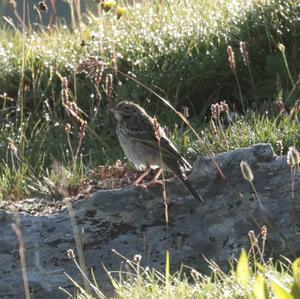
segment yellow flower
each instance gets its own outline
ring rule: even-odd
[[[117,16],[117,19],[121,18],[123,15],[124,14],[126,13],[126,9],[123,7],[117,6],[116,12]]]
[[[104,1],[106,2],[101,2],[101,7],[105,12],[109,12],[112,8],[116,6],[116,1]]]

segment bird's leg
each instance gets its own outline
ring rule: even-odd
[[[163,181],[159,180],[158,179],[161,174],[163,170],[163,169],[164,168],[160,167],[154,178],[151,180],[149,184],[162,184],[162,182]]]
[[[133,186],[145,186],[145,184],[139,184],[139,183],[144,177],[150,173],[151,169],[149,165],[148,164],[144,172],[145,173],[140,174],[142,175],[135,180],[137,181],[134,181]]]

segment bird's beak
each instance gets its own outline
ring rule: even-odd
[[[121,119],[121,116],[118,110],[116,109],[111,108],[110,110],[109,108],[109,112],[113,114],[116,119],[119,120]]]

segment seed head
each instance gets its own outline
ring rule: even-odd
[[[254,179],[254,176],[252,171],[249,165],[246,161],[241,161],[240,164],[241,171],[244,177],[244,179],[250,182]]]
[[[250,240],[252,246],[256,246],[258,245],[258,241],[254,231],[252,230],[250,230],[248,234],[248,236]]]
[[[113,93],[113,75],[111,74],[107,74],[106,77],[106,94],[108,98],[111,98]]]
[[[280,114],[282,115],[286,115],[284,116],[288,115],[288,114],[285,103],[284,103],[283,99],[282,99],[278,101],[278,105],[280,110]]]
[[[263,240],[266,240],[267,238],[268,233],[266,225],[263,225],[261,228],[261,236]]]
[[[44,0],[40,1],[38,4],[38,8],[39,6],[40,11],[45,12],[49,11],[48,10],[48,7]]]
[[[133,258],[133,261],[137,263],[138,264],[141,262],[142,256],[138,254],[135,254]]]
[[[155,116],[153,119],[153,123],[155,132],[155,135],[158,141],[161,139],[161,132],[160,125],[157,120]]]
[[[8,148],[17,156],[18,151],[17,147],[15,143],[11,138],[7,137],[8,144]]]
[[[212,118],[217,119],[221,118],[220,117],[221,111],[221,107],[219,103],[215,103],[217,104],[212,104],[211,107],[211,112]]]
[[[283,44],[279,43],[278,45],[278,49],[283,53],[285,52],[285,46]]]
[[[226,101],[224,100],[225,101],[221,101],[220,104],[221,112],[225,112],[225,113],[229,112],[229,107]]]
[[[227,48],[227,52],[229,65],[232,70],[235,70],[236,69],[236,65],[235,56],[234,52],[231,46],[228,46]]]
[[[90,57],[80,61],[75,67],[75,71],[77,74],[82,73],[86,74],[88,77],[92,79],[94,83],[98,86],[100,83],[104,72],[107,68],[107,65],[98,57]]]
[[[245,66],[249,65],[249,56],[247,47],[245,42],[241,41],[240,44],[240,52],[242,56],[243,60]]]
[[[62,87],[61,92],[62,100],[63,104],[66,104],[68,101],[68,82],[66,77],[63,77],[62,80]]]
[[[83,121],[83,119],[80,124],[79,133],[79,138],[82,139],[85,137],[86,133],[87,121]]]
[[[281,157],[283,155],[284,145],[283,147],[283,142],[282,140],[278,140],[276,143],[277,150],[277,154],[278,152]]]
[[[15,0],[9,0],[9,3],[12,10],[15,11],[17,8],[17,4]]]
[[[67,253],[68,258],[74,260],[75,258],[75,254],[73,249],[69,249],[68,248]]]
[[[183,106],[183,114],[186,119],[190,118],[189,117],[189,110],[187,106]]]
[[[287,155],[287,161],[288,165],[292,168],[299,164],[300,162],[300,154],[296,148],[294,147],[289,147],[289,149]]]
[[[65,128],[65,132],[68,134],[71,134],[72,132],[72,128],[70,124],[68,123],[66,123],[64,127]]]

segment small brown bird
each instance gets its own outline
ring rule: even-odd
[[[153,169],[159,169],[156,175],[150,183],[156,183],[163,170],[174,173],[178,179],[182,182],[195,199],[203,201],[202,197],[197,194],[187,179],[185,172],[191,169],[191,165],[181,156],[175,146],[167,137],[165,133],[155,119],[149,116],[141,106],[129,101],[123,101],[118,104],[116,108],[111,110],[118,122],[116,131],[120,144],[124,151],[127,157],[135,166],[138,170],[145,170],[143,174],[134,182],[134,185],[138,185],[141,180]]]

